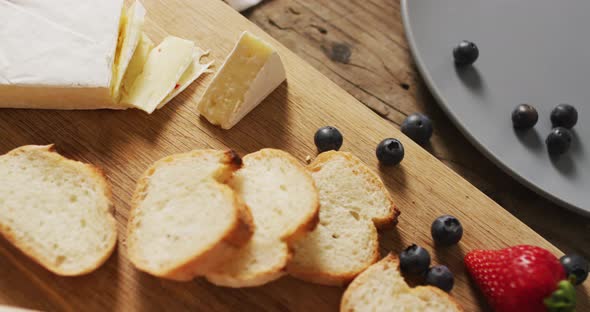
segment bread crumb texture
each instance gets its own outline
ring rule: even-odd
[[[294,244],[294,257],[287,270],[295,276],[303,279],[324,284],[341,284],[350,280],[378,259],[378,234],[374,222],[394,219],[394,206],[389,194],[379,178],[357,158],[346,152],[326,152],[319,155],[309,168],[319,190],[320,202],[319,224],[315,230]]]

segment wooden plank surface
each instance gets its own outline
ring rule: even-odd
[[[301,160],[315,153],[312,137],[318,127],[328,124],[338,126],[345,136],[344,150],[354,153],[381,175],[403,213],[396,229],[384,231],[381,236],[382,251],[399,251],[409,243],[418,243],[428,248],[435,262],[447,264],[456,274],[456,287],[452,293],[468,311],[481,310],[485,305],[468,278],[462,263],[462,256],[469,250],[476,248],[496,248],[522,243],[539,245],[559,254],[558,250],[428,153],[406,138],[392,125],[378,116],[290,51],[218,0],[173,0],[169,1],[145,0],[148,13],[147,32],[158,42],[168,33],[197,41],[202,48],[211,49],[211,58],[219,65],[230,50],[241,31],[247,29],[269,40],[277,46],[287,68],[288,82],[280,87],[254,111],[232,130],[224,131],[210,125],[196,115],[195,103],[210,80],[210,76],[193,85],[162,110],[150,116],[138,111],[90,111],[86,112],[0,110],[0,154],[21,145],[56,143],[59,151],[69,157],[98,165],[104,169],[113,187],[120,242],[118,250],[101,269],[90,275],[76,278],[63,278],[52,275],[16,251],[4,241],[0,241],[0,303],[46,310],[95,311],[109,310],[124,311],[160,311],[165,310],[222,311],[250,310],[261,311],[336,311],[343,288],[311,285],[288,277],[262,287],[247,289],[231,289],[215,287],[200,279],[186,283],[163,281],[136,271],[125,258],[124,235],[130,199],[136,178],[154,161],[169,154],[199,148],[232,148],[243,154],[267,147],[285,149]],[[465,237],[458,246],[434,250],[429,233],[430,222],[437,216],[444,213],[454,214],[462,220],[465,227]],[[374,154],[375,145],[384,137],[399,137],[406,147],[406,158],[400,167],[379,169]],[[590,309],[587,286],[578,290],[582,310]]]

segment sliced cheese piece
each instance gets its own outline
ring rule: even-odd
[[[154,45],[153,41],[144,33],[142,33],[138,44],[134,54],[130,61],[121,84],[121,91],[123,95],[128,94],[131,87],[136,78],[143,72],[143,68],[152,49],[153,49]]]
[[[209,51],[204,51],[197,47],[193,55],[193,59],[191,64],[186,70],[180,78],[172,92],[170,92],[164,100],[159,104],[157,108],[159,109],[166,105],[170,100],[183,91],[193,82],[197,79],[203,74],[209,71],[209,67],[213,64],[213,61],[204,64],[200,63],[200,59],[204,56],[209,54]]]
[[[116,76],[117,74],[117,70],[121,53],[122,47],[124,41],[126,24],[127,24],[128,14],[127,8],[123,7],[120,20],[119,32],[117,44],[115,53],[115,57],[113,61],[112,71],[111,88],[111,96],[113,93],[113,86],[115,83]]]
[[[59,109],[76,109],[121,108],[111,98],[110,89],[121,14],[123,7],[123,0],[98,1],[94,0],[53,0],[51,1],[0,1],[0,107]]]
[[[173,36],[169,36],[164,39],[161,44],[156,47],[151,51],[145,64],[142,72],[134,81],[129,91],[122,99],[122,103],[126,105],[130,105],[143,110],[151,114],[166,97],[172,91],[182,75],[191,64],[195,46],[193,42]]]
[[[200,101],[198,107],[199,112],[213,124],[219,125],[224,129],[230,129],[255,107],[286,79],[285,70],[278,54],[269,44],[249,33],[243,32],[236,45],[215,76]]]
[[[146,10],[138,0],[124,13],[119,41],[119,45],[115,62],[113,73],[113,80],[111,85],[112,89],[112,97],[116,102],[120,97],[121,84],[126,71],[138,45],[142,34],[141,30],[145,21]]]

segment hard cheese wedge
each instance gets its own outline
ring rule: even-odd
[[[205,92],[198,105],[198,110],[208,121],[225,129],[231,128],[253,109],[277,87],[286,79],[285,69],[276,51],[267,43],[247,32],[243,32],[236,45],[222,66]]]
[[[142,73],[135,79],[129,91],[122,99],[122,103],[141,109],[151,114],[174,88],[182,75],[191,64],[195,47],[194,42],[175,37],[169,36],[164,39],[161,44],[154,48],[150,53],[144,65]]]
[[[135,80],[143,71],[144,64],[145,64],[151,51],[154,47],[153,41],[144,33],[142,33],[139,42],[131,60],[128,66],[121,84],[121,92],[124,96],[129,93],[130,88]]]
[[[200,63],[201,58],[209,53],[197,47],[193,55],[193,59],[190,66],[188,67],[180,78],[172,92],[170,92],[164,100],[159,104],[157,108],[160,109],[165,105],[173,98],[187,88],[187,87],[204,73],[209,71],[209,67],[212,65],[213,61],[205,64]]]
[[[113,71],[112,92],[111,91],[113,98],[116,102],[120,96],[121,84],[129,64],[134,54],[142,35],[141,30],[145,20],[146,10],[137,0],[126,12],[123,17],[121,30],[117,55]]]

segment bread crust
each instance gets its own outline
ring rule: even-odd
[[[342,286],[347,284],[368,267],[379,260],[380,255],[379,248],[379,238],[377,230],[388,227],[393,227],[397,224],[400,213],[393,201],[390,194],[377,174],[372,171],[359,159],[348,152],[336,151],[328,151],[320,154],[308,165],[308,169],[312,172],[321,170],[323,166],[329,162],[334,158],[341,157],[354,164],[355,168],[363,172],[365,177],[368,177],[370,183],[377,187],[381,192],[385,194],[387,199],[390,204],[388,214],[381,218],[372,218],[375,230],[371,234],[371,239],[376,247],[373,249],[371,257],[361,269],[337,273],[311,269],[308,267],[300,267],[296,265],[288,265],[287,270],[289,274],[299,279],[314,283],[331,286]]]
[[[238,248],[248,241],[253,234],[254,226],[249,209],[236,195],[226,183],[231,179],[233,172],[240,168],[242,164],[240,157],[232,150],[222,152],[221,164],[227,168],[220,168],[213,178],[219,183],[218,187],[225,197],[229,197],[233,203],[235,216],[233,224],[220,236],[216,243],[209,246],[202,252],[187,259],[180,259],[170,270],[154,270],[145,266],[142,260],[133,252],[134,246],[132,241],[128,241],[127,248],[128,257],[137,269],[159,277],[180,281],[187,281],[204,274],[231,258]],[[134,223],[137,208],[147,194],[150,178],[157,168],[167,163],[184,158],[194,157],[209,153],[221,153],[216,150],[204,149],[206,150],[195,150],[190,152],[168,156],[157,161],[147,169],[137,182],[137,187],[132,197],[126,237],[130,237],[135,228]]]
[[[34,261],[48,270],[57,275],[64,276],[78,276],[88,274],[94,271],[107,261],[114,251],[117,241],[117,234],[116,221],[113,215],[114,209],[112,198],[112,190],[103,171],[99,168],[93,165],[66,158],[57,152],[54,144],[41,146],[39,145],[27,145],[16,148],[1,156],[0,157],[8,157],[31,152],[40,151],[45,153],[65,166],[76,166],[79,172],[86,174],[99,184],[104,191],[104,196],[108,203],[105,211],[112,235],[104,252],[94,263],[87,267],[78,270],[68,271],[62,270],[52,263],[44,262],[41,255],[37,251],[14,237],[14,233],[0,223],[0,234],[15,247]]]
[[[276,280],[286,275],[285,267],[292,255],[290,252],[286,252],[281,261],[277,261],[277,265],[269,268],[264,272],[260,272],[257,274],[252,274],[245,276],[235,277],[228,274],[210,274],[206,275],[207,280],[216,285],[235,288],[250,287],[254,287],[263,285]],[[280,245],[285,243],[279,242]]]
[[[373,241],[377,247],[373,249],[371,257],[362,267],[357,270],[350,270],[347,272],[342,272],[338,274],[332,274],[334,273],[319,270],[315,270],[291,265],[287,266],[287,270],[289,274],[297,278],[308,282],[330,286],[344,286],[351,282],[355,277],[361,273],[368,267],[378,261],[380,256],[379,247],[379,239],[377,230],[375,229],[371,234],[371,241]]]
[[[235,255],[239,248],[249,240],[252,236],[254,227],[251,216],[247,208],[235,194],[231,194],[233,197],[238,216],[235,221],[234,225],[223,235],[220,242],[209,247],[209,249],[191,259],[172,270],[162,274],[161,277],[179,281],[189,281],[198,276],[205,275]]]
[[[381,271],[392,266],[399,272],[399,261],[397,256],[392,253],[388,253],[383,259],[369,267],[362,273],[355,278],[345,291],[341,299],[340,312],[361,312],[352,308],[351,295],[355,292],[371,279],[371,274],[375,271]],[[411,288],[410,293],[425,292],[433,293],[439,297],[446,297],[454,307],[456,311],[464,311],[463,309],[453,297],[438,288],[431,286],[418,286],[420,287]]]
[[[301,280],[317,284],[329,286],[345,286],[353,280],[356,276],[360,274],[364,270],[357,271],[338,274],[332,274],[328,272],[313,271],[299,270],[296,268],[288,267],[288,273],[294,277]],[[375,260],[367,264],[366,267],[370,266],[378,260],[378,256]]]

